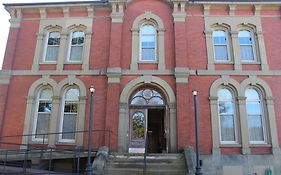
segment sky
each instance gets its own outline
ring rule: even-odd
[[[70,1],[89,1],[87,0],[0,0],[0,22],[1,26],[0,33],[0,69],[2,69],[2,65],[5,51],[6,47],[6,44],[8,36],[10,24],[9,22],[10,16],[6,11],[4,8],[3,3],[23,3],[40,2],[53,2]]]

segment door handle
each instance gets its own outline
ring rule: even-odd
[[[152,134],[152,131],[148,131],[147,130],[148,134]]]

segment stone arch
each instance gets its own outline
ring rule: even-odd
[[[47,76],[43,76],[43,77],[33,82],[29,89],[28,94],[28,95],[26,98],[27,100],[25,117],[23,133],[25,135],[31,134],[32,133],[34,117],[35,109],[36,95],[37,97],[38,93],[42,87],[46,86],[50,87],[53,93],[53,102],[59,94],[56,81],[55,81]],[[32,139],[25,137],[23,137],[22,140],[22,144],[27,144]],[[55,115],[54,111],[51,115]]]
[[[167,101],[167,106],[168,110],[167,110],[169,118],[169,141],[170,139],[169,148],[169,152],[175,152],[176,150],[176,98],[173,90],[167,82],[157,77],[153,76],[141,76],[131,81],[126,85],[121,93],[120,98],[119,105],[119,115],[118,138],[118,151],[121,152],[126,152],[128,148],[128,138],[126,137],[128,133],[129,129],[128,117],[129,115],[129,99],[132,93],[137,89],[143,86],[144,85],[150,85],[159,89],[163,94]]]
[[[264,94],[266,98],[272,98],[272,93],[271,89],[267,83],[263,80],[257,77],[251,77],[247,79],[245,79],[240,85],[240,89],[239,87],[240,93],[243,97],[244,95],[244,93],[246,89],[249,85],[254,86],[255,86],[261,90]]]
[[[164,37],[164,33],[165,31],[164,24],[161,18],[157,15],[151,12],[147,11],[146,12],[142,14],[135,18],[134,23],[133,21],[131,32],[132,30],[132,49],[131,60],[131,64],[130,68],[134,70],[138,69],[138,63],[142,63],[146,61],[140,61],[140,38],[141,40],[140,33],[140,29],[143,24],[148,23],[153,24],[153,25],[157,31],[156,42],[156,60],[153,62],[148,62],[151,63],[157,63],[158,65],[158,69],[165,69],[165,62]]]
[[[62,94],[62,92],[65,88],[63,87],[68,86],[75,85],[79,88],[80,94],[80,96],[86,96],[86,88],[84,84],[81,80],[74,77],[69,77],[65,79],[60,82],[59,81],[58,88],[61,92],[59,93]]]
[[[221,78],[220,78],[214,81],[211,86],[210,91],[210,96],[212,97],[216,97],[217,95],[217,91],[219,87],[220,86],[222,85],[227,86],[231,86],[234,91],[235,89],[236,94],[237,92],[239,96],[238,90],[239,88],[239,83],[235,80],[229,77],[223,77]]]
[[[76,130],[78,131],[82,131],[84,130],[85,122],[86,101],[86,88],[84,82],[79,79],[73,76],[69,76],[69,77],[63,80],[58,84],[58,88],[60,91],[60,97],[62,97],[66,88],[70,86],[74,86],[78,87],[80,93],[79,96],[79,103],[77,120],[76,127],[77,125]],[[74,144],[76,144],[76,146],[82,146],[83,144],[83,133],[76,133],[76,139]],[[58,120],[57,122],[61,121],[61,118],[63,113],[63,109],[60,109]]]

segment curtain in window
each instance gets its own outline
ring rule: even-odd
[[[85,36],[84,32],[80,31],[75,31],[77,32],[73,32],[72,35],[71,45],[70,56],[69,60],[72,61],[81,61],[82,59],[83,52],[83,48]]]
[[[35,133],[36,135],[33,137],[38,138],[43,138],[43,134],[45,134],[49,132],[49,125],[50,117],[52,109],[52,91],[49,89],[43,89],[40,94],[38,100],[37,118],[34,120],[36,120]],[[44,137],[47,138],[47,136]]]
[[[141,58],[139,58],[143,61],[155,61],[156,59],[156,51],[155,53],[156,47],[156,30],[154,26],[150,25],[145,25],[141,27]]]
[[[72,89],[68,89],[65,94],[64,105],[64,112],[62,126],[62,132],[66,132],[62,134],[61,138],[64,139],[70,140],[74,140],[75,139],[75,135],[77,119],[78,110],[79,94],[79,90],[74,88],[70,88]],[[71,133],[67,133],[68,132],[70,132]]]
[[[249,135],[250,142],[263,142],[265,141],[264,132],[264,128],[263,115],[261,101],[260,95],[255,88],[248,88],[245,93],[246,99],[246,107],[248,119],[248,123]]]
[[[253,44],[252,39],[251,32],[246,30],[241,30],[243,31],[239,31],[238,36],[239,43],[240,47],[240,50],[241,60],[249,61],[254,60],[253,48]]]
[[[220,122],[220,133],[221,141],[224,142],[234,142],[236,141],[235,122],[235,112],[234,108],[233,95],[231,91],[229,89],[225,88],[221,88],[218,92],[218,107]]]
[[[227,61],[228,59],[228,52],[227,43],[226,32],[222,30],[216,30],[218,31],[213,31],[213,36],[214,52],[215,60],[220,61]]]
[[[45,60],[46,61],[56,61],[58,57],[59,48],[60,42],[60,33],[58,32],[53,32],[49,33],[49,35],[48,40],[46,53]]]

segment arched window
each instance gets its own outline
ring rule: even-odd
[[[85,33],[82,31],[74,31],[73,33],[72,31],[71,38],[69,60],[71,62],[80,62],[82,61],[83,51],[84,41],[85,37]]]
[[[33,136],[33,140],[41,140],[44,138],[48,139],[47,138],[47,135],[44,136],[43,134],[45,134],[49,132],[49,124],[52,108],[52,92],[50,89],[46,88],[41,90],[37,98],[37,103],[36,116],[34,121],[33,134],[36,134]]]
[[[58,57],[60,42],[60,33],[57,31],[52,32],[48,33],[48,36],[46,49],[44,61],[47,62],[53,62],[57,61]]]
[[[75,139],[75,135],[77,119],[78,114],[79,100],[79,90],[75,88],[68,88],[65,92],[63,98],[63,108],[60,126],[60,132],[62,132],[62,134],[60,136],[60,141],[68,141],[73,142]]]
[[[149,24],[146,24],[142,26],[140,32],[140,53],[140,61],[156,61],[156,30],[154,26]]]
[[[144,89],[137,91],[132,97],[130,103],[132,105],[146,106],[147,105],[163,105],[165,104],[163,98],[160,93],[152,89]]]
[[[243,30],[239,31],[238,35],[240,50],[240,56],[242,61],[253,61],[255,60],[253,42],[252,33],[250,31],[246,30]]]
[[[218,110],[220,126],[220,139],[221,143],[237,143],[237,130],[236,125],[235,106],[234,99],[232,91],[228,88],[224,87],[218,90]]]
[[[264,113],[262,101],[261,94],[258,90],[252,87],[248,87],[245,92],[246,102],[246,107],[248,122],[249,137],[250,143],[265,143],[266,141],[265,128]]]
[[[214,53],[214,57],[216,61],[229,61],[228,46],[228,41],[226,33],[224,30],[214,30],[212,34],[213,39]]]

